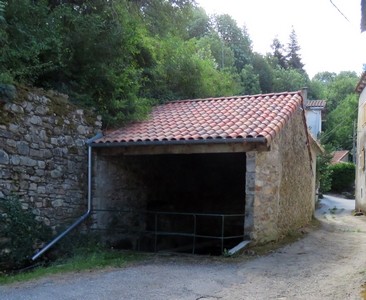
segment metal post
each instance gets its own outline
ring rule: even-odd
[[[157,220],[157,216],[158,214],[156,213],[154,214],[155,218],[155,238],[154,247],[154,251],[157,252],[157,222],[158,224]]]
[[[221,253],[223,253],[224,247],[224,227],[225,219],[225,215],[222,215],[222,222],[221,237]]]
[[[193,215],[194,219],[194,224],[193,239],[193,243],[192,254],[195,254],[195,250],[196,238],[196,216],[195,214]]]

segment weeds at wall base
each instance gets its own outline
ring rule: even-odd
[[[3,273],[0,272],[0,285],[8,284],[36,279],[46,276],[70,272],[79,272],[99,269],[107,267],[114,267],[118,268],[123,267],[131,263],[141,260],[144,256],[143,254],[139,254],[127,251],[108,249],[101,250],[97,252],[87,252],[88,250],[78,249],[81,254],[68,258],[64,258],[48,263],[38,263],[27,269],[19,270],[15,272]]]

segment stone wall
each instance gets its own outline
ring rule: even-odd
[[[6,197],[13,194],[18,196],[24,208],[31,209],[37,218],[54,229],[58,226],[67,226],[86,209],[87,177],[87,148],[84,142],[101,130],[101,118],[83,109],[79,109],[68,102],[67,96],[49,91],[22,88],[18,87],[16,97],[10,102],[0,104],[0,197]]]
[[[259,243],[278,239],[290,232],[297,229],[306,224],[311,220],[314,210],[314,190],[313,179],[315,175],[315,171],[311,165],[302,111],[298,110],[286,126],[271,144],[271,151],[257,153],[255,152],[247,153],[247,177],[246,181],[247,196],[246,209],[245,232],[249,233],[249,237]]]
[[[366,88],[364,88],[359,96],[358,113],[357,138],[357,162],[356,167],[355,190],[356,210],[366,213],[366,158],[366,103]]]
[[[296,115],[288,124],[288,130],[285,130],[281,136],[281,149],[282,172],[280,190],[280,195],[278,223],[279,233],[286,234],[309,223],[314,213],[315,203],[315,188],[313,179],[315,179],[316,171],[312,163],[317,157],[310,157],[310,148],[309,141],[305,133],[304,124],[302,121],[302,113],[299,109]]]
[[[107,156],[103,155],[103,149],[93,150],[93,224],[91,228],[97,232],[101,232],[105,242],[109,242],[116,247],[115,243],[125,243],[122,248],[136,248],[138,236],[137,232],[144,230],[144,220],[140,220],[141,216],[135,213],[146,209],[146,202],[147,192],[144,180],[147,169],[141,161],[133,157],[117,156]]]

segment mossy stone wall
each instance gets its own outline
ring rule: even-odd
[[[101,130],[101,118],[86,110],[78,108],[70,103],[67,96],[55,92],[21,87],[17,87],[15,98],[10,101],[0,101],[0,197],[6,197],[12,194],[18,196],[22,203],[23,208],[31,210],[37,218],[54,229],[58,226],[64,227],[68,225],[86,209],[87,177],[87,151],[86,140]]]

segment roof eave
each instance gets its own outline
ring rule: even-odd
[[[210,139],[184,140],[170,140],[148,141],[144,141],[122,142],[110,142],[98,143],[94,142],[90,144],[91,147],[96,148],[124,147],[152,146],[178,145],[186,145],[219,144],[223,144],[246,143],[255,143],[268,145],[268,140],[264,137],[258,137],[254,138],[250,137],[251,138],[232,138]]]
[[[270,147],[266,138],[262,137],[256,138],[246,138],[224,139],[192,140],[160,141],[129,142],[119,143],[93,143],[91,147],[102,150],[105,155],[139,155],[162,154],[181,154],[204,153],[223,153],[246,152],[255,151],[260,152],[265,151],[269,151]]]

